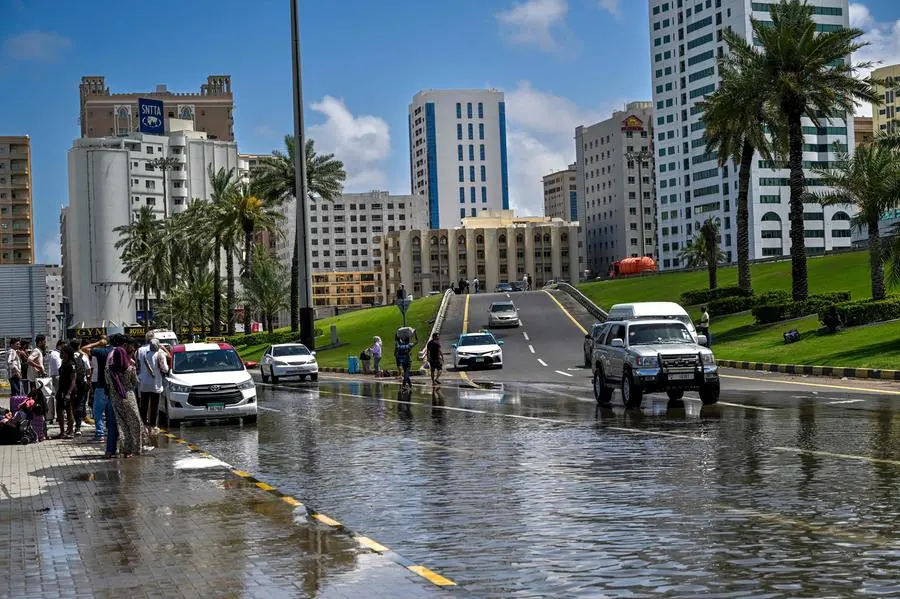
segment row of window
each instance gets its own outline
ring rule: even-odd
[[[464,205],[465,201],[465,187],[459,187],[459,203]],[[483,186],[481,188],[481,203],[487,203],[487,187]],[[469,188],[470,192],[470,199],[471,203],[476,203],[476,188],[474,187]]]
[[[350,265],[354,267],[369,267],[369,260],[363,260],[361,261],[351,261]],[[344,268],[348,267],[348,261],[336,261],[334,264],[334,268]],[[332,267],[331,262],[326,260],[321,267],[327,269]],[[312,261],[312,269],[320,268],[320,263],[316,261]],[[381,262],[377,260],[373,262],[373,267],[379,267]]]
[[[470,182],[476,182],[476,175],[475,166],[469,166],[469,178]],[[486,166],[482,165],[480,167],[480,179],[483,183],[487,181],[486,172]],[[459,166],[459,182],[465,182],[465,169],[463,166]]]
[[[467,216],[465,208],[461,208],[460,211],[460,218],[464,218]],[[474,217],[477,215],[477,209],[475,208],[471,208],[469,216]],[[486,212],[487,208],[488,207],[482,207],[481,210]]]
[[[474,140],[474,125],[471,123],[467,124],[468,140]],[[478,126],[479,130],[479,139],[484,141],[485,137],[485,131],[484,124],[480,123]],[[463,140],[463,124],[457,124],[457,136],[458,140]]]
[[[484,107],[482,102],[478,102],[477,107],[478,119],[484,119]],[[469,102],[466,107],[466,114],[469,119],[473,118],[473,103]],[[462,119],[462,103],[457,102],[456,105],[456,114],[458,119]]]
[[[838,7],[826,7],[814,6],[812,9],[814,15],[833,16],[842,16],[843,12],[842,8]],[[772,3],[752,2],[751,7],[753,11],[762,12],[770,12],[773,5]]]
[[[472,144],[468,144],[468,156],[469,161],[475,161],[475,146]],[[486,152],[484,144],[480,144],[479,149],[479,154],[480,160],[484,161],[486,158]],[[458,160],[463,162],[464,158],[464,146],[460,144],[458,147]]]

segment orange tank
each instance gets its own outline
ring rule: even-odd
[[[626,276],[648,272],[656,271],[656,263],[651,257],[633,257],[626,258],[613,264],[613,270],[611,274],[612,277]]]

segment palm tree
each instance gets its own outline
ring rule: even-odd
[[[783,0],[778,4],[771,4],[771,24],[752,19],[753,36],[759,45],[741,44],[730,49],[742,64],[752,64],[761,69],[766,83],[758,92],[772,102],[782,117],[788,138],[788,167],[790,171],[790,205],[793,299],[798,302],[807,298],[808,283],[803,213],[805,178],[803,163],[803,135],[802,119],[807,116],[816,127],[833,119],[852,119],[856,101],[878,103],[879,99],[870,80],[857,79],[854,75],[859,69],[868,68],[870,64],[852,64],[847,57],[866,45],[857,41],[865,32],[854,28],[841,28],[835,31],[817,32],[813,16],[814,7],[803,0]]]
[[[246,285],[252,271],[254,232],[259,231],[265,231],[276,234],[280,232],[279,225],[283,217],[276,206],[257,195],[255,187],[248,185],[241,185],[236,193],[231,196],[223,211],[223,227],[233,235],[243,234],[243,266],[241,274],[242,284]],[[249,305],[244,306],[244,328],[245,334],[250,334],[251,314]]]
[[[261,195],[277,205],[282,205],[297,197],[295,170],[295,138],[288,134],[285,138],[286,154],[275,150],[272,157],[265,160],[254,180]],[[346,174],[343,163],[331,154],[318,155],[314,148],[314,140],[308,139],[305,145],[305,155],[307,176],[308,196],[309,202],[318,199],[331,202],[338,198],[342,192]],[[292,331],[298,331],[299,303],[299,262],[301,255],[306,256],[306,248],[299,248],[295,234],[291,270],[291,284],[290,317]]]
[[[123,268],[123,273],[129,276],[135,288],[143,293],[144,319],[145,326],[150,326],[149,294],[152,289],[159,296],[167,281],[166,270],[166,245],[163,241],[163,223],[156,220],[152,209],[148,206],[142,206],[131,222],[113,229],[120,237],[114,247],[119,250]]]
[[[290,286],[283,265],[263,247],[255,246],[253,260],[253,268],[246,280],[244,289],[245,301],[249,306],[260,314],[268,332],[273,332],[273,317],[279,311],[287,307],[289,303]]]
[[[747,41],[730,30],[724,30],[724,36],[732,52],[719,63],[720,85],[716,90],[697,105],[703,112],[707,153],[718,152],[719,167],[724,167],[731,161],[738,166],[737,235],[738,286],[748,293],[752,293],[749,233],[749,192],[754,155],[758,152],[767,160],[772,160],[771,144],[766,135],[766,129],[772,130],[778,125],[759,91],[763,84],[761,70],[740,60],[749,52]],[[734,52],[733,48],[743,46],[743,52]]]
[[[725,253],[721,250],[719,224],[710,218],[706,220],[694,236],[691,242],[680,251],[680,258],[685,261],[690,269],[704,266],[708,269],[709,289],[717,289],[717,264],[725,259]]]
[[[216,172],[210,163],[208,167],[208,176],[211,187],[211,200],[214,208],[209,213],[212,218],[208,221],[213,234],[215,248],[213,259],[214,274],[213,279],[214,284],[213,301],[213,315],[211,331],[214,336],[219,334],[222,320],[221,281],[221,271],[222,233],[220,225],[221,220],[215,216],[220,208],[226,203],[228,198],[233,194],[236,182],[234,168],[226,170],[223,166]],[[226,300],[226,304],[229,317],[229,334],[233,333],[233,324],[234,292],[233,278],[229,289],[231,293]]]
[[[822,183],[832,189],[814,194],[824,206],[846,205],[856,207],[858,213],[854,219],[856,227],[867,229],[870,258],[870,269],[872,296],[875,300],[885,299],[884,255],[879,230],[879,221],[885,211],[896,208],[900,202],[900,154],[877,142],[859,147],[852,156],[844,152],[833,169],[814,169]]]

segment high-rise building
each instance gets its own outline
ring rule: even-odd
[[[657,258],[655,189],[653,184],[654,174],[653,112],[651,103],[638,101],[627,104],[624,111],[615,111],[610,119],[588,126],[577,126],[575,133],[578,176],[578,192],[584,200],[584,216],[581,223],[585,236],[586,267],[595,275],[608,273],[614,262],[630,257],[647,256]]]
[[[46,292],[45,296],[48,346],[56,340],[61,339],[65,330],[62,326],[61,318],[62,312],[62,299],[63,295],[62,286],[62,275],[61,268],[57,265],[47,265],[45,269]]]
[[[461,218],[475,216],[482,211],[509,209],[506,128],[506,112],[503,92],[495,90],[424,90],[415,95],[409,109],[410,164],[412,194],[424,197],[429,209],[429,224],[431,228],[460,226]]]
[[[900,64],[881,66],[872,72],[872,78],[883,83],[875,85],[876,93],[881,97],[882,105],[872,105],[872,128],[875,133],[896,133],[900,127]]]
[[[566,169],[551,173],[543,177],[544,201],[544,217],[558,218],[578,223],[580,216],[578,186],[578,178],[576,164],[572,164]]]
[[[172,119],[172,131],[163,136],[135,133],[122,137],[76,139],[68,157],[69,187],[69,206],[60,218],[65,227],[63,252],[64,286],[69,287],[68,295],[75,322],[95,323],[109,320],[120,323],[142,322],[145,308],[135,292],[132,281],[124,274],[119,250],[114,247],[120,236],[114,229],[130,222],[142,207],[149,206],[157,218],[162,219],[185,209],[190,199],[211,200],[211,187],[206,169],[237,168],[237,151],[235,143],[208,139],[207,134],[193,131],[190,122]],[[159,157],[175,157],[175,167],[166,173],[166,191],[163,184],[163,174],[152,162]]]
[[[249,184],[256,171],[261,168],[264,160],[273,156],[270,154],[238,154],[237,180],[244,184]],[[254,243],[269,250],[274,256],[277,252],[277,236],[272,234],[267,231],[256,231],[254,234]]]
[[[854,127],[855,147],[868,144],[872,141],[874,136],[873,119],[872,117],[854,117]]]
[[[32,264],[34,260],[32,185],[30,138],[26,136],[0,136],[0,265],[9,264]]]
[[[714,91],[719,83],[717,59],[728,50],[721,33],[727,28],[745,37],[751,37],[751,17],[764,22],[771,21],[770,12],[773,2],[752,2],[748,0],[712,0],[684,2],[680,0],[649,0],[649,20],[656,145],[656,186],[659,215],[660,268],[665,269],[684,267],[678,253],[690,240],[704,221],[711,218],[719,223],[723,250],[729,261],[736,261],[736,217],[737,171],[732,163],[720,169],[716,153],[706,153],[703,116],[695,104]],[[768,164],[757,156],[754,160],[750,186],[749,209],[750,258],[754,259],[789,255],[791,243],[790,237],[788,171],[783,164]],[[808,252],[817,253],[850,246],[852,210],[842,207],[823,207],[811,202],[804,207],[805,239]],[[838,155],[854,145],[853,117],[835,119],[817,126],[804,118],[804,162],[820,165],[835,161]],[[848,0],[809,0],[818,29],[827,31],[849,26]],[[807,170],[810,187],[816,190],[815,177]]]
[[[95,138],[111,136],[124,136],[138,131],[138,98],[161,100],[163,104],[166,131],[170,131],[169,118],[192,121],[195,131],[205,132],[210,140],[234,141],[233,118],[234,103],[230,75],[209,75],[206,83],[201,85],[199,93],[175,93],[168,91],[166,85],[157,85],[155,91],[118,93],[111,93],[103,76],[83,76],[79,87],[80,95],[80,116],[81,138]]]
[[[20,265],[0,265],[0,289],[5,290],[0,295],[0,341],[4,342],[11,337],[16,337],[32,340],[38,335],[49,335],[48,300],[47,271],[50,267],[40,264],[24,264]],[[0,368],[0,376],[5,372],[6,364],[4,360]]]

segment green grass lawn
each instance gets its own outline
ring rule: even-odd
[[[348,355],[357,355],[365,348],[371,346],[375,334],[383,339],[383,360],[384,368],[394,369],[393,341],[395,332],[402,324],[402,318],[397,306],[385,306],[350,312],[316,321],[316,328],[322,331],[322,335],[316,338],[316,346],[320,347],[331,344],[330,325],[336,325],[340,342],[349,344],[337,348],[323,351],[317,351],[317,359],[320,366],[327,367],[346,367]],[[443,296],[432,296],[413,301],[407,314],[407,324],[417,330],[420,346],[425,343]],[[259,361],[268,344],[261,345],[235,346],[244,361]]]
[[[802,319],[767,325],[756,325],[750,313],[712,319],[713,349],[718,359],[789,364],[895,369],[900,367],[900,322],[852,328],[833,335],[821,331],[817,316],[812,315]],[[600,307],[607,309],[617,303],[644,301],[678,301],[682,293],[689,290],[708,288],[707,271],[658,275],[582,284],[578,287]],[[832,291],[850,291],[854,300],[872,297],[867,252],[862,251],[828,256],[811,257],[808,262],[810,294]],[[791,289],[791,262],[785,261],[752,265],[752,284],[755,292]],[[737,284],[736,267],[719,268],[719,286],[729,286]],[[788,345],[784,344],[783,333],[796,328],[801,334],[801,341]],[[699,306],[687,307],[695,321],[699,319]]]

